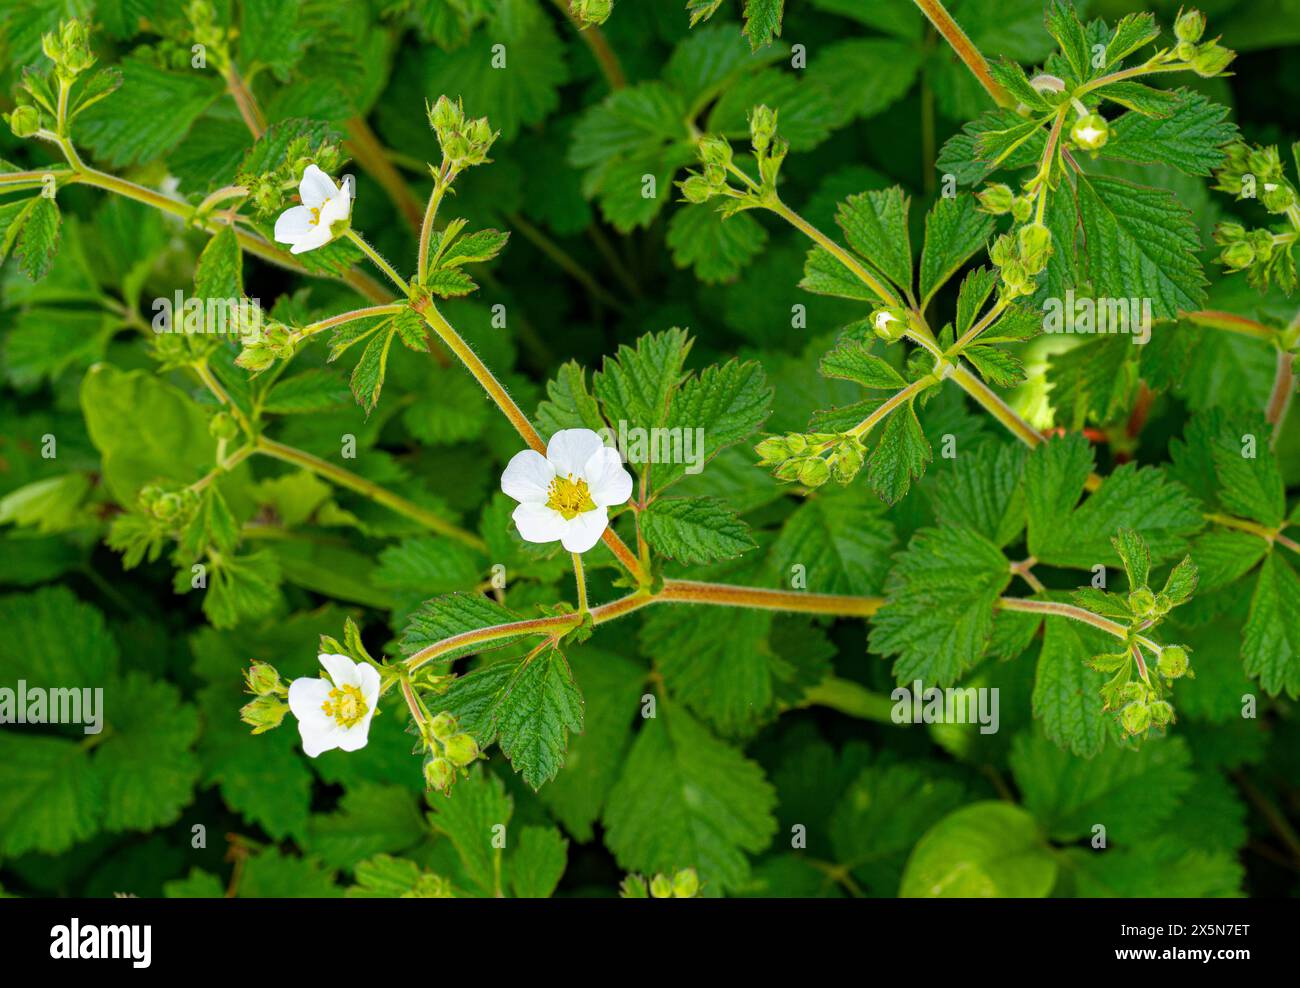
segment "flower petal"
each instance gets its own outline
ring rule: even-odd
[[[341,750],[349,752],[364,748],[368,741],[368,733],[373,713],[373,707],[364,717],[350,728],[341,730],[338,735],[336,745]]]
[[[316,226],[310,232],[296,241],[290,249],[290,254],[300,254],[326,245],[332,239],[327,228]]]
[[[584,474],[587,481],[589,494],[596,505],[601,507],[616,506],[625,503],[631,495],[633,486],[633,478],[625,468],[617,450],[603,445],[587,462],[584,467]]]
[[[548,497],[548,488],[555,475],[555,470],[547,458],[532,449],[519,452],[511,459],[501,477],[501,490],[510,497],[522,503],[544,503]]]
[[[573,553],[583,553],[592,548],[600,539],[608,524],[608,518],[606,508],[602,506],[590,511],[584,512],[567,521],[562,521],[563,527],[561,542],[566,550]]]
[[[277,218],[273,234],[276,242],[282,243],[293,244],[312,233],[316,228],[312,221],[312,210],[305,206],[294,206],[281,213]]]
[[[299,730],[304,752],[308,757],[315,758],[324,752],[340,746],[340,736],[342,732],[332,720],[327,726],[315,726],[299,720]]]
[[[336,686],[361,686],[361,681],[358,673],[359,665],[348,656],[339,654],[320,654],[318,658],[321,664],[325,669]]]
[[[562,515],[546,505],[533,502],[518,505],[512,515],[521,536],[526,541],[537,543],[545,543],[560,540],[566,525]]]
[[[303,205],[309,207],[320,207],[326,199],[339,195],[339,190],[331,178],[314,164],[309,164],[304,171],[299,187],[299,194]]]
[[[293,680],[288,691],[288,701],[291,711],[297,719],[299,731],[305,753],[310,757],[316,757],[321,753],[337,746],[338,727],[335,721],[324,713],[322,706],[327,700],[333,685],[324,679],[306,677]]]
[[[360,689],[369,709],[366,719],[372,716],[378,702],[381,680],[379,672],[371,665],[364,663],[358,663],[356,670],[357,685]]]
[[[327,199],[321,208],[319,224],[328,231],[338,221],[347,219],[350,213],[351,201],[345,193],[341,192]]]
[[[599,435],[591,429],[562,429],[552,436],[547,448],[547,458],[558,474],[585,480],[582,472],[586,464],[599,449],[604,445]]]

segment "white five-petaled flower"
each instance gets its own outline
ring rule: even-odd
[[[349,220],[351,205],[351,198],[347,189],[338,187],[333,180],[314,164],[309,164],[304,171],[299,187],[301,205],[286,209],[276,220],[274,238],[276,242],[291,245],[290,253],[298,254],[324,246],[334,238],[331,229],[337,222]]]
[[[531,449],[520,452],[511,459],[501,478],[502,491],[520,503],[512,515],[522,537],[529,542],[544,543],[559,540],[567,551],[581,553],[591,549],[601,537],[608,523],[607,508],[625,503],[631,495],[633,482],[616,450],[605,445],[597,433],[588,429],[566,429],[552,435],[545,456]]]
[[[379,672],[369,664],[355,662],[345,655],[321,653],[318,657],[330,678],[298,678],[291,683],[288,693],[289,708],[297,719],[305,753],[313,759],[325,751],[337,748],[346,751],[354,751],[366,746],[370,723],[375,711],[380,689]]]

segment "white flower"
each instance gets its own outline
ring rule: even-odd
[[[341,221],[347,221],[350,215],[351,198],[346,189],[340,189],[316,164],[309,164],[305,170],[299,186],[301,205],[292,207],[280,214],[275,224],[274,237],[276,242],[291,245],[290,253],[297,254],[324,246],[333,238],[331,227]]]
[[[297,719],[305,753],[313,758],[325,751],[337,748],[346,751],[354,751],[366,746],[370,723],[375,711],[380,689],[380,675],[372,665],[354,662],[347,656],[335,654],[322,654],[317,657],[330,678],[298,678],[291,683],[288,693],[289,708]]]
[[[631,495],[633,482],[616,449],[605,446],[597,432],[586,429],[566,429],[552,435],[545,457],[531,449],[520,452],[511,459],[501,478],[501,490],[520,503],[512,515],[522,537],[529,542],[544,543],[559,540],[567,551],[581,553],[591,549],[601,537],[608,523],[607,508],[625,503]]]

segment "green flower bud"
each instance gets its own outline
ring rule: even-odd
[[[1255,262],[1255,251],[1249,242],[1241,241],[1230,245],[1223,250],[1220,255],[1221,262],[1231,269],[1240,270],[1250,267]]]
[[[760,457],[764,464],[782,462],[790,456],[790,448],[786,441],[779,437],[770,437],[761,441],[754,447],[755,451]]]
[[[180,495],[174,492],[164,492],[154,501],[153,513],[158,519],[166,521],[177,517],[181,514],[183,507],[183,501]]]
[[[1011,208],[1011,213],[1014,220],[1019,223],[1027,221],[1033,212],[1034,204],[1031,198],[1027,196],[1018,196],[1013,200]]]
[[[817,488],[825,484],[830,478],[830,468],[826,461],[820,457],[814,456],[803,461],[798,472],[798,479],[800,483],[809,488]]]
[[[698,175],[692,175],[678,184],[684,199],[693,204],[703,204],[717,194],[717,189],[702,176]]]
[[[659,873],[652,878],[650,885],[650,893],[653,898],[668,898],[673,896],[673,885],[670,879],[666,875]]]
[[[777,122],[777,112],[764,105],[757,105],[750,113],[750,128],[752,143],[754,150],[759,153],[765,152],[771,144],[776,132]]]
[[[458,723],[455,717],[449,712],[444,711],[438,714],[432,719],[431,727],[434,737],[444,742],[457,733],[458,729]]]
[[[721,165],[724,169],[732,162],[732,149],[729,141],[723,138],[715,136],[705,136],[699,141],[698,148],[701,161],[706,164]]]
[[[1151,714],[1148,706],[1140,702],[1131,702],[1124,707],[1121,712],[1121,722],[1126,734],[1137,734],[1145,732],[1151,724]]]
[[[571,0],[570,11],[583,27],[603,24],[611,15],[613,7],[613,0]]]
[[[8,116],[8,123],[14,135],[19,138],[29,138],[39,131],[41,127],[40,111],[35,107],[30,105],[23,105],[15,108]]]
[[[1166,678],[1173,679],[1181,678],[1188,672],[1189,660],[1186,650],[1180,646],[1168,646],[1161,651],[1157,665],[1159,673]]]
[[[1001,274],[1010,294],[1031,294],[1032,288],[1024,264],[1017,260],[1011,260],[1001,266]]]
[[[1236,57],[1236,53],[1211,41],[1199,47],[1190,62],[1193,71],[1202,77],[1213,77],[1221,74]]]
[[[1001,215],[1011,211],[1016,196],[1011,188],[1004,184],[994,184],[987,187],[976,194],[981,210],[992,215]]]
[[[1135,702],[1142,702],[1146,699],[1149,689],[1142,681],[1133,681],[1126,684],[1118,690],[1116,695],[1119,702],[1125,704]]]
[[[1081,148],[1088,150],[1095,150],[1105,145],[1109,136],[1109,124],[1100,114],[1090,113],[1077,119],[1071,130],[1071,137],[1075,144]]]
[[[1181,62],[1186,63],[1190,63],[1195,56],[1198,47],[1193,42],[1180,41],[1175,45],[1173,50],[1176,58]]]
[[[1163,616],[1169,612],[1173,607],[1173,603],[1170,597],[1162,591],[1155,594],[1155,600],[1152,612],[1153,616]]]
[[[860,471],[864,463],[864,454],[860,445],[855,442],[843,444],[835,455],[832,470],[834,478],[839,484],[846,484],[852,481]]]
[[[1001,268],[1010,262],[1016,259],[1016,247],[1015,242],[1009,234],[1002,234],[995,239],[989,250],[989,255],[993,264]]]
[[[458,767],[467,766],[480,756],[480,751],[476,741],[468,734],[461,733],[450,736],[443,742],[447,758]]]
[[[1220,244],[1232,243],[1246,239],[1248,233],[1243,225],[1236,223],[1227,222],[1218,225],[1213,234],[1214,240]]]
[[[1140,617],[1150,616],[1154,608],[1155,596],[1148,588],[1138,588],[1131,591],[1128,596],[1128,604],[1133,613]]]
[[[257,735],[278,727],[289,710],[288,705],[276,697],[267,695],[258,697],[243,707],[240,712],[241,720],[253,728],[252,734]]]
[[[774,477],[778,480],[786,482],[791,482],[797,479],[802,465],[802,461],[797,459],[789,459],[784,462],[776,466],[773,472]]]
[[[1285,212],[1296,203],[1296,196],[1294,190],[1288,185],[1277,183],[1266,183],[1263,193],[1260,197],[1260,201],[1269,212],[1276,214],[1280,214]]]
[[[1279,150],[1274,146],[1261,146],[1248,150],[1246,157],[1246,170],[1258,176],[1261,181],[1267,182],[1279,180],[1283,177],[1283,171]]]
[[[234,439],[239,433],[239,427],[233,416],[224,411],[218,411],[209,419],[209,433],[214,438],[228,440]]]
[[[1174,721],[1174,710],[1171,704],[1166,701],[1158,700],[1149,705],[1150,719],[1152,724],[1159,727],[1164,727]]]
[[[806,436],[796,433],[791,433],[786,435],[784,440],[789,450],[791,455],[800,455],[806,452],[808,448],[808,440]]]
[[[449,790],[455,779],[455,769],[451,762],[441,756],[427,759],[423,767],[423,773],[428,788],[444,792]]]
[[[1027,274],[1036,274],[1044,269],[1053,251],[1051,231],[1042,223],[1031,223],[1020,228],[1018,238],[1021,261]]]
[[[900,340],[905,336],[908,324],[907,314],[896,308],[881,307],[873,311],[870,318],[874,333],[879,338],[888,343],[893,343]]]
[[[1273,233],[1265,229],[1261,229],[1252,232],[1248,241],[1254,250],[1256,259],[1261,262],[1267,262],[1272,256],[1274,249]]]
[[[700,885],[698,875],[692,867],[677,872],[673,877],[672,888],[674,897],[683,898],[690,898],[695,897],[699,890]]]
[[[1199,41],[1205,29],[1206,21],[1204,14],[1197,10],[1193,9],[1180,12],[1175,21],[1174,32],[1179,41],[1195,43]]]
[[[268,663],[254,660],[245,672],[244,676],[247,691],[258,696],[273,694],[279,694],[283,695],[286,691],[278,671]]]

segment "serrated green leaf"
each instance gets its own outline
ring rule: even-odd
[[[974,196],[963,193],[951,198],[941,196],[926,218],[926,232],[920,267],[920,283],[921,305],[925,306],[934,295],[961,267],[971,256],[984,247],[994,230],[993,218],[979,211]]]
[[[723,500],[712,497],[658,498],[640,515],[641,532],[655,551],[683,563],[696,564],[735,558],[756,546],[747,526]]]
[[[1274,550],[1267,557],[1261,567],[1242,641],[1242,653],[1247,674],[1258,679],[1266,693],[1274,697],[1284,692],[1293,699],[1300,695],[1300,578],[1290,564]]]

